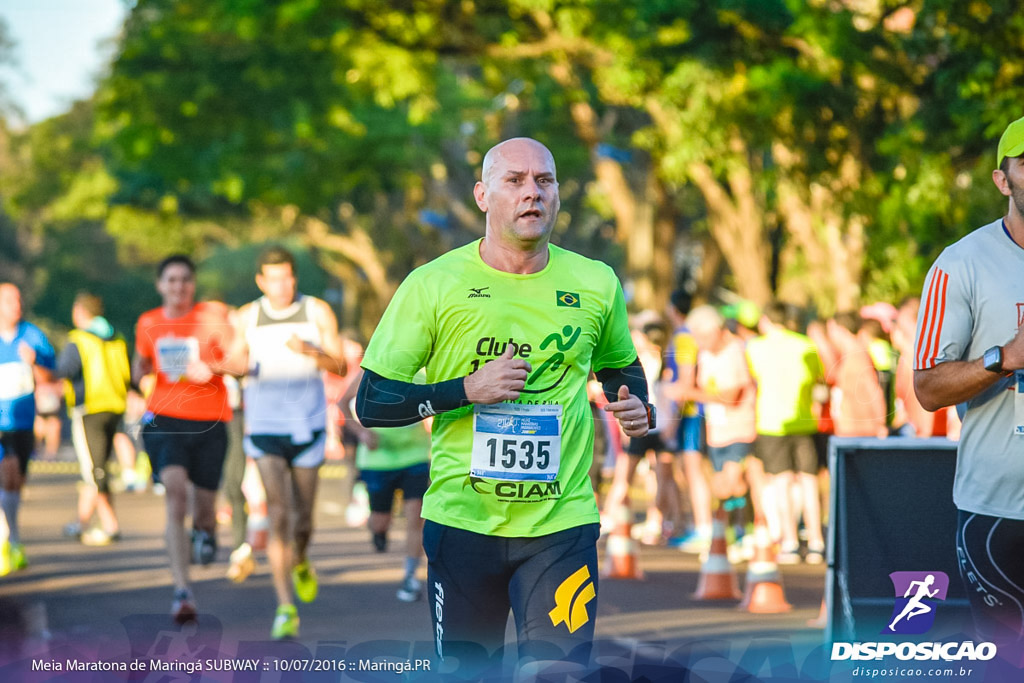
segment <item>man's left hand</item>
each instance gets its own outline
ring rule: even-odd
[[[294,352],[301,355],[317,357],[321,352],[321,349],[317,346],[300,338],[296,335],[292,335],[286,343],[287,347]]]
[[[647,436],[649,430],[647,412],[643,402],[637,397],[629,393],[629,388],[623,385],[619,389],[616,401],[605,406],[604,410],[611,413],[619,422],[625,434],[632,438]]]

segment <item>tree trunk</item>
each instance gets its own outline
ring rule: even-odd
[[[310,245],[337,255],[353,264],[365,280],[365,284],[353,276],[350,270],[342,268],[332,268],[332,273],[350,287],[361,293],[361,320],[370,321],[373,327],[380,318],[398,286],[388,276],[382,256],[365,230],[354,223],[350,223],[348,234],[333,233],[324,221],[311,217],[305,217],[301,222],[303,238]]]
[[[653,195],[651,201],[655,208],[653,233],[654,237],[652,284],[653,290],[653,305],[655,310],[663,311],[667,305],[672,290],[676,285],[675,261],[674,263],[677,235],[676,214],[667,189],[652,171],[649,175],[649,181],[652,186]]]
[[[769,263],[770,253],[761,208],[754,194],[752,176],[749,168],[737,166],[728,173],[728,190],[715,178],[710,166],[698,161],[689,167],[689,175],[700,190],[708,207],[709,217],[709,228],[732,272],[737,292],[742,297],[762,306],[770,300],[772,295],[769,276]]]
[[[571,105],[570,112],[578,137],[588,147],[596,179],[607,195],[615,218],[616,240],[625,247],[627,279],[633,288],[632,304],[639,309],[658,309],[659,299],[657,292],[671,287],[671,274],[663,281],[664,273],[654,262],[657,249],[655,242],[655,203],[659,198],[652,188],[653,174],[651,169],[644,170],[644,193],[640,197],[634,190],[622,164],[598,153],[603,133],[597,114],[589,102],[581,99]],[[563,87],[583,92],[570,64],[557,61],[550,69],[552,75]]]
[[[794,267],[789,269],[791,282],[780,288],[790,293],[802,289],[805,297],[814,301],[821,312],[826,314],[857,309],[860,301],[865,254],[865,217],[856,215],[846,217],[836,211],[845,204],[840,195],[850,188],[858,186],[862,181],[859,163],[851,155],[844,158],[839,169],[839,177],[828,185],[821,182],[809,182],[802,175],[785,173],[795,165],[796,157],[778,143],[772,150],[783,174],[777,185],[779,212],[788,237],[801,254],[807,272],[793,276]],[[789,256],[790,263],[799,260]]]

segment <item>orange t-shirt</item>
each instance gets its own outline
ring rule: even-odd
[[[147,405],[148,410],[157,415],[181,419],[227,422],[231,419],[232,411],[229,406],[227,390],[221,377],[216,375],[208,383],[196,384],[188,381],[184,376],[185,368],[190,361],[198,359],[208,363],[223,361],[232,333],[227,317],[228,307],[218,302],[197,303],[187,315],[176,318],[167,318],[160,307],[141,314],[136,326],[136,350],[141,357],[151,360],[156,374],[156,383]]]
[[[886,410],[886,402],[870,357],[865,349],[857,348],[843,355],[840,361],[831,395],[831,412],[835,427],[835,436],[861,436],[870,437],[877,436],[885,426]]]

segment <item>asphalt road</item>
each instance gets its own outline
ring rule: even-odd
[[[0,629],[0,681],[129,680],[150,681],[403,680],[395,674],[356,670],[360,661],[389,659],[411,665],[432,655],[430,616],[425,602],[401,603],[395,596],[403,565],[401,524],[395,524],[388,553],[374,553],[366,530],[346,526],[338,478],[323,481],[316,510],[316,531],[310,555],[321,580],[320,596],[313,604],[300,605],[301,631],[297,642],[269,642],[269,631],[275,607],[268,566],[261,553],[258,570],[241,585],[225,579],[230,531],[222,526],[218,562],[191,570],[200,614],[198,626],[177,627],[169,618],[172,589],[162,540],[163,499],[152,492],[117,495],[116,506],[123,526],[123,540],[105,547],[87,547],[62,536],[62,526],[74,518],[76,476],[65,466],[56,471],[32,472],[21,511],[22,536],[30,562],[29,569],[0,579],[0,598],[19,609],[26,625],[22,635]],[[782,566],[784,591],[794,610],[786,614],[756,615],[738,610],[735,602],[698,602],[692,598],[699,576],[698,558],[669,548],[643,546],[640,553],[643,580],[601,580],[597,627],[598,652],[611,670],[626,672],[624,677],[601,680],[637,680],[643,664],[652,675],[649,680],[682,680],[678,662],[685,662],[691,681],[829,679],[822,660],[822,631],[806,624],[818,614],[824,582],[824,566]],[[103,666],[136,666],[136,671],[67,671],[69,661],[99,662]],[[174,663],[178,670],[154,671],[153,658]],[[278,667],[334,669],[298,673]],[[742,586],[746,566],[737,566]],[[415,670],[403,678],[419,681]],[[257,671],[243,670],[257,661]]]

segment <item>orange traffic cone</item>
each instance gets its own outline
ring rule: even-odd
[[[756,539],[755,554],[748,566],[745,595],[739,609],[758,614],[781,613],[790,611],[792,607],[785,598],[774,550],[767,528],[762,519],[755,522],[756,530]]]
[[[253,550],[262,550],[266,548],[269,532],[269,524],[267,516],[266,494],[255,462],[250,459],[247,463],[242,485],[243,492],[246,498],[248,510],[247,529],[247,541]]]
[[[608,538],[606,546],[606,562],[602,575],[607,578],[626,579],[643,579],[643,573],[640,569],[636,542],[631,535],[631,525],[629,521],[630,510],[628,504],[620,507],[616,514],[616,524]]]
[[[728,559],[727,552],[727,545],[725,536],[726,520],[724,511],[720,508],[714,512],[711,545],[707,557],[702,564],[697,589],[693,596],[697,600],[736,600],[741,598],[736,575]]]

